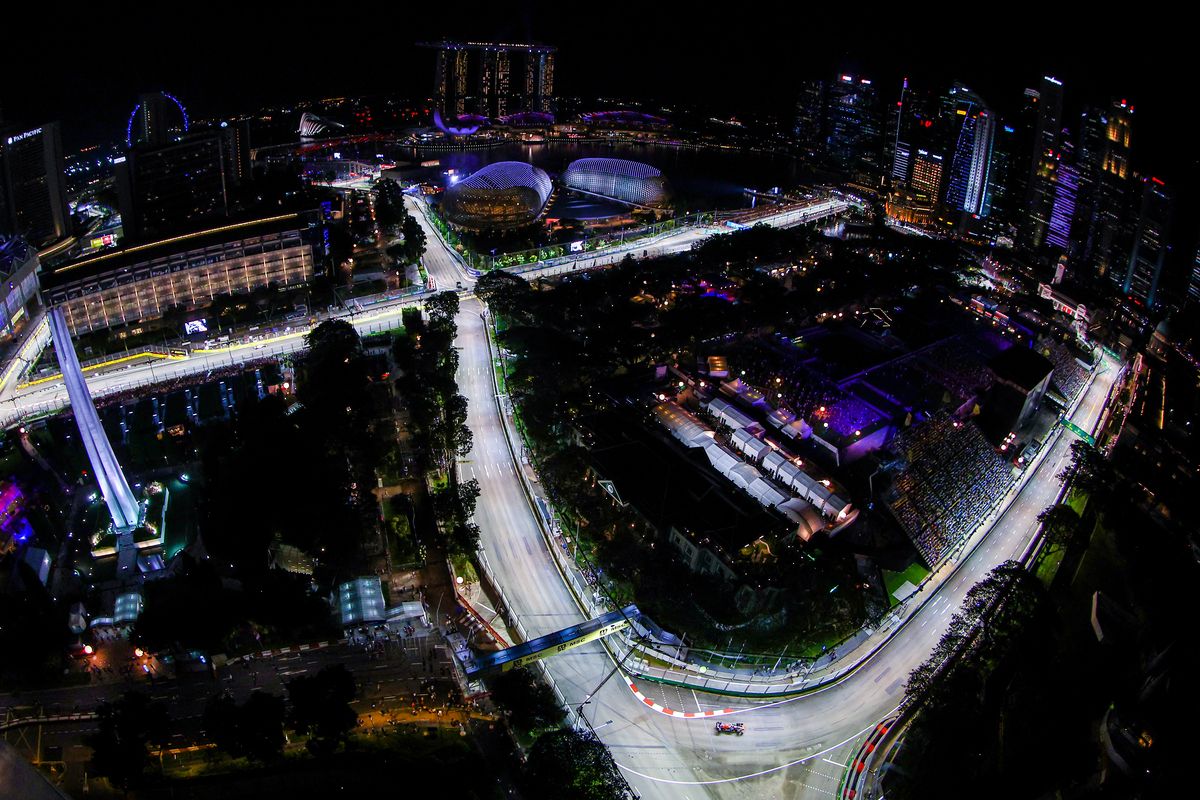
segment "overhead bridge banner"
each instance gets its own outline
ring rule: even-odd
[[[536,660],[558,654],[620,631],[629,626],[629,619],[620,619],[588,632],[583,633],[577,637],[553,644],[508,662],[501,667],[502,671],[506,671],[523,666]]]

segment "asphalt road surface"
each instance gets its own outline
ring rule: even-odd
[[[614,666],[603,646],[594,643],[549,659],[545,664],[571,708],[592,696],[584,711],[633,785],[643,798],[781,798],[826,797],[834,794],[855,739],[899,705],[908,673],[928,656],[968,590],[998,563],[1020,555],[1037,529],[1036,515],[1054,500],[1061,487],[1056,476],[1069,456],[1070,436],[1062,435],[1054,442],[1023,489],[956,573],[940,586],[936,595],[868,664],[840,683],[794,699],[758,704],[647,684],[642,690],[667,706],[687,711],[735,707],[748,729],[744,736],[716,736],[711,720],[689,720],[664,716],[639,702],[617,677],[592,694]],[[583,619],[549,555],[511,457],[496,404],[492,362],[479,302],[468,298],[459,315],[460,390],[469,400],[468,423],[474,433],[475,449],[460,467],[466,477],[477,477],[482,487],[476,513],[484,551],[523,626],[532,637],[550,632]],[[432,229],[427,229],[429,244],[425,265],[441,286],[472,283]],[[1089,430],[1099,417],[1116,371],[1111,364],[1091,384],[1072,420]]]
[[[797,698],[755,703],[648,684],[641,689],[670,707],[688,711],[734,707],[747,728],[745,736],[717,736],[710,721],[666,717],[641,703],[618,676],[605,681],[615,665],[602,645],[594,642],[545,661],[560,692],[573,709],[590,698],[582,709],[642,798],[786,798],[832,796],[855,740],[898,705],[908,672],[926,658],[969,588],[998,563],[1021,553],[1037,530],[1036,515],[1053,501],[1060,488],[1056,475],[1069,455],[1070,436],[1056,438],[1028,482],[959,569],[897,635],[862,668],[839,683]],[[485,553],[520,622],[531,637],[547,633],[584,619],[548,553],[507,444],[492,381],[493,365],[479,302],[468,293],[473,280],[418,213],[430,241],[424,264],[440,289],[463,283],[465,295],[459,318],[460,390],[470,402],[468,422],[474,434],[474,451],[458,466],[465,476],[479,479],[482,491],[476,513]],[[290,337],[233,350],[88,376],[89,388],[97,394],[300,349],[302,331]],[[0,413],[24,413],[63,402],[61,381],[15,391],[3,404]],[[1116,369],[1110,362],[1089,388],[1071,419],[1082,428],[1090,430],[1100,415]],[[353,317],[361,331],[398,324],[402,303]],[[688,249],[698,236],[695,230],[657,239],[650,255]]]

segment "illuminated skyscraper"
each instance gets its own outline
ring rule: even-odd
[[[468,82],[468,62],[467,51],[463,49],[454,49],[453,54],[454,91],[453,100],[455,113],[459,115],[465,114]]]
[[[992,158],[997,122],[996,114],[988,109],[980,97],[959,83],[949,90],[947,100],[958,123],[958,128],[946,196],[946,204],[954,211],[985,218],[990,213],[990,188]]]
[[[875,88],[870,79],[842,73],[828,87],[826,108],[827,134],[827,153],[832,164],[858,182],[868,185],[876,185],[881,175],[880,162],[882,147],[879,113]]]
[[[37,247],[67,235],[69,221],[64,183],[63,155],[57,122],[31,128],[11,127],[0,128],[0,233],[20,235]]]
[[[1096,278],[1108,276],[1118,285],[1122,285],[1129,253],[1129,234],[1121,235],[1127,225],[1131,172],[1129,164],[1130,157],[1133,107],[1123,98],[1106,108],[1088,107],[1082,114],[1077,161],[1080,174],[1079,203],[1075,238],[1079,240],[1078,261],[1087,266]]]
[[[495,103],[494,116],[499,117],[506,115],[511,109],[510,85],[511,81],[510,55],[508,50],[497,50],[495,54],[494,76],[495,84]]]
[[[469,112],[490,117],[500,117],[516,111],[551,112],[553,105],[555,48],[539,45],[475,42],[444,41],[417,43],[421,47],[437,50],[434,77],[434,96],[439,110],[456,116]],[[524,81],[518,83],[513,80],[514,57],[525,60]]]
[[[891,184],[895,188],[909,188],[915,156],[919,149],[941,151],[941,144],[937,138],[939,130],[936,126],[938,115],[937,107],[929,94],[911,86],[906,78],[902,85],[900,97],[889,113],[887,135],[885,139],[884,162]]]
[[[912,189],[923,194],[936,201],[940,194],[944,171],[944,160],[941,155],[922,149],[918,149],[913,161],[911,184]]]
[[[1046,237],[1046,244],[1066,252],[1072,249],[1072,228],[1076,214],[1077,198],[1080,180],[1078,168],[1069,161],[1072,149],[1064,144],[1064,149],[1057,155],[1054,179],[1054,193]]]
[[[1169,247],[1167,238],[1169,234],[1172,217],[1173,197],[1162,181],[1156,178],[1145,179],[1135,235],[1122,287],[1123,293],[1151,309],[1161,302],[1160,286],[1164,264]]]
[[[793,137],[802,155],[810,159],[820,158],[825,152],[825,81],[812,80],[801,83],[797,98],[793,128]]]
[[[1105,130],[1105,147],[1103,155],[1102,168],[1103,172],[1122,179],[1129,177],[1129,160],[1131,148],[1131,138],[1133,107],[1123,99],[1112,104],[1107,114]]]
[[[1044,244],[1054,197],[1052,182],[1056,164],[1055,154],[1059,149],[1062,121],[1063,83],[1053,76],[1043,76],[1036,94],[1037,113],[1032,136],[1029,169],[1025,200],[1025,216],[1022,240],[1026,247],[1036,250]]]

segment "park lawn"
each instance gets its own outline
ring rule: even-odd
[[[1035,576],[1044,586],[1048,587],[1052,584],[1065,555],[1064,548],[1056,547],[1043,551],[1037,561],[1034,572]]]
[[[1069,492],[1065,502],[1082,517],[1090,498],[1089,493],[1079,491],[1073,488]]]
[[[890,607],[898,604],[893,593],[897,590],[906,582],[911,583],[914,587],[919,586],[930,572],[920,563],[915,561],[903,571],[882,570],[886,593]]]

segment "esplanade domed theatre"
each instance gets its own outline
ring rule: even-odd
[[[600,157],[596,158],[583,158],[573,161],[562,174],[562,183],[567,187],[638,205],[657,207],[665,205],[669,197],[667,183],[660,170],[647,164],[624,159]]]
[[[552,192],[552,182],[546,172],[525,162],[505,161],[488,165],[447,189],[442,198],[442,210],[447,221],[456,226],[474,230],[515,228],[534,222],[541,213]]]

